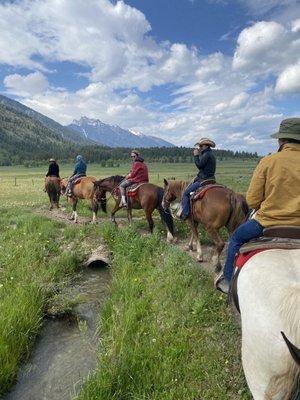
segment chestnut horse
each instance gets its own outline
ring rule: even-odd
[[[167,226],[167,240],[172,242],[174,233],[174,228],[172,215],[164,210],[161,204],[163,196],[163,188],[150,183],[141,183],[136,190],[133,197],[128,196],[128,205],[127,210],[129,222],[132,222],[132,209],[143,209],[148,223],[149,231],[152,233],[154,225],[152,214],[155,209],[157,209],[160,215],[162,222]],[[111,213],[111,221],[115,223],[115,213],[121,208],[120,205],[121,198],[120,194],[119,185],[126,177],[116,175],[118,176],[112,176],[98,181],[94,183],[94,201],[101,202],[101,203],[106,202],[106,192],[110,192],[115,201],[115,205]]]
[[[60,182],[60,178],[59,178],[55,176],[49,176],[45,178],[45,190],[47,193],[49,197],[50,203],[50,209],[51,211],[55,205],[57,209],[58,207],[59,209],[59,202],[61,191]]]
[[[225,244],[221,238],[219,232],[219,228],[226,227],[230,235],[246,219],[249,209],[245,199],[242,195],[234,192],[228,188],[221,186],[217,186],[209,189],[201,200],[193,201],[192,212],[187,221],[191,231],[191,235],[188,248],[193,251],[193,242],[196,241],[197,251],[197,260],[202,263],[203,259],[201,244],[199,240],[198,225],[200,222],[209,234],[214,242],[215,248],[212,258],[212,262],[216,272],[221,271],[220,256]],[[168,182],[165,178],[164,182],[165,186],[165,192],[163,198],[162,205],[165,210],[168,210],[171,202],[175,200],[181,201],[182,195],[184,191],[190,183],[185,181],[174,181]]]
[[[96,221],[98,209],[98,202],[94,198],[93,194],[94,190],[94,182],[96,182],[96,178],[94,177],[83,176],[78,179],[73,187],[72,196],[69,196],[68,199],[72,206],[72,213],[70,219],[73,219],[76,224],[78,216],[76,211],[77,205],[79,199],[83,199],[87,200],[89,205],[92,210],[93,214],[92,223],[95,223]],[[68,180],[68,178],[62,178],[61,181],[61,191],[63,195],[66,191]],[[101,206],[102,210],[106,213],[106,202],[101,201]]]

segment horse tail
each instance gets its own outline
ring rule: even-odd
[[[229,202],[230,206],[228,220],[226,224],[226,226],[229,232],[232,233],[239,225],[245,221],[250,210],[245,198],[243,195],[230,191],[229,197],[230,195]]]
[[[162,206],[162,203],[164,192],[163,188],[158,187],[157,192],[158,201],[157,202],[157,207],[156,207],[159,212],[162,222],[166,224],[168,230],[174,237],[174,224],[172,215],[168,210],[164,210]]]
[[[267,396],[266,399],[273,399],[280,394],[284,400],[298,399],[297,394],[299,397],[300,387],[300,377],[299,358],[300,336],[300,310],[299,306],[300,300],[300,290],[296,286],[291,288],[287,289],[281,303],[280,310],[279,310],[283,323],[283,330],[282,335],[286,343],[290,353],[290,358],[287,363],[287,368],[285,373],[281,375],[277,375],[272,378],[266,392]]]
[[[46,183],[45,187],[51,201],[51,202],[56,203],[60,202],[59,201],[60,191],[61,193],[60,185],[52,180],[50,180]]]

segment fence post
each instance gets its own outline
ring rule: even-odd
[[[17,178],[15,176],[14,181],[14,186],[17,186]]]

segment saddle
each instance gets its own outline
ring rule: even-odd
[[[213,188],[217,188],[219,187],[223,188],[224,186],[220,184],[215,183],[215,181],[213,180],[206,180],[201,183],[201,186],[196,192],[195,191],[191,197],[191,199],[192,201],[201,200],[205,195],[207,191]]]
[[[274,227],[265,228],[263,232],[263,236],[245,243],[240,249],[235,261],[236,271],[233,277],[229,296],[232,300],[238,312],[240,312],[237,291],[237,285],[238,277],[242,267],[252,256],[266,250],[275,249],[300,249],[300,227],[296,226],[272,226]]]
[[[126,188],[126,196],[131,198],[136,196],[137,194],[137,190],[143,185],[147,183],[148,182],[143,182],[139,183],[135,183],[131,185]]]

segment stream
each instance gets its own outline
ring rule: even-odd
[[[99,333],[97,329],[99,314],[108,296],[110,277],[110,271],[105,262],[94,262],[82,270],[80,278],[67,291],[67,297],[74,298],[80,296],[80,303],[73,307],[71,315],[63,318],[48,318],[44,324],[31,356],[20,368],[17,382],[2,400],[71,400],[78,394],[85,380],[97,365],[97,351],[99,344]]]

